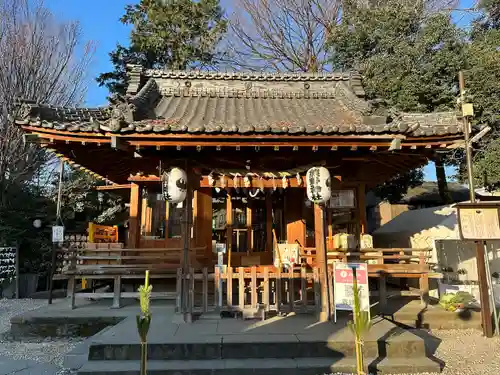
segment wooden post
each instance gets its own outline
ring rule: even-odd
[[[485,262],[485,256],[487,256],[485,253],[483,241],[476,241],[476,258],[479,282],[480,300],[481,308],[481,312],[483,331],[484,335],[489,338],[493,337],[493,333],[492,314],[490,304],[490,300],[487,281],[487,274]]]
[[[220,303],[219,296],[221,296],[222,292],[219,281],[221,276],[220,273],[220,269],[217,265],[215,268],[214,287],[214,292],[215,290],[214,297],[214,306],[215,304],[217,310],[222,308],[222,303]]]
[[[94,237],[95,233],[95,227],[94,229],[95,224],[93,222],[89,222],[88,229],[88,242],[90,243],[94,243],[95,241]]]
[[[183,276],[183,272],[182,268],[179,267],[177,270],[176,287],[176,310],[175,308],[176,313],[181,313],[182,311],[182,290]]]
[[[305,266],[301,266],[301,299],[304,310],[308,309],[307,308],[308,301],[307,296],[307,271]]]
[[[266,251],[271,252],[273,252],[273,226],[272,203],[272,198],[271,191],[267,190],[265,197],[266,213]]]
[[[226,198],[226,243],[227,261],[227,265],[228,269],[232,267],[232,261],[231,257],[232,253],[232,231],[233,233],[232,227],[233,223],[232,210],[232,204],[231,195],[228,190]],[[227,280],[228,283],[232,282],[232,280]]]
[[[183,218],[183,231],[182,235],[184,240],[182,270],[183,268],[183,291],[182,296],[183,300],[182,307],[183,305],[184,321],[187,323],[192,323],[191,304],[190,298],[192,291],[190,290],[191,286],[191,280],[188,279],[188,274],[190,271],[190,259],[189,255],[191,231],[190,222],[191,224],[192,204],[192,188],[188,182],[186,198],[184,202],[185,208]]]
[[[203,309],[203,313],[204,313],[208,312],[208,270],[205,266],[203,269],[202,291]]]
[[[253,250],[253,240],[252,219],[252,209],[250,200],[247,204],[246,213],[246,217],[247,237],[247,254],[250,254]]]
[[[131,184],[130,205],[130,210],[128,244],[128,248],[139,248],[140,244],[141,232],[140,228],[141,222],[140,216],[142,203],[140,186],[136,184]]]
[[[122,283],[121,276],[115,276],[114,279],[114,292],[112,308],[116,309],[121,308],[121,291]]]
[[[275,294],[276,302],[276,309],[279,314],[281,310],[282,297],[282,293],[281,274],[281,269],[277,267],[276,274]]]
[[[251,300],[252,308],[256,308],[258,304],[258,295],[257,274],[257,270],[255,266],[251,266]]]
[[[71,275],[68,280],[68,282],[67,293],[70,300],[70,309],[74,310],[76,306],[75,302],[76,286],[76,279],[74,275]]]
[[[269,276],[269,267],[266,266],[264,269],[264,283],[263,298],[263,302],[265,305],[265,310],[268,311],[270,310],[270,295],[269,290],[270,292],[270,288],[269,281],[270,283]]]
[[[233,303],[233,287],[232,289],[233,283],[233,272],[232,268],[228,266],[226,276],[227,276],[226,280],[227,290],[227,304],[229,309],[232,309]]]
[[[190,267],[189,268],[189,286],[188,291],[189,289],[188,298],[188,307],[187,318],[184,320],[189,323],[192,323],[192,319],[195,300],[194,302],[195,277],[195,275],[194,268]]]
[[[315,203],[314,208],[315,241],[316,253],[316,260],[319,271],[320,280],[321,310],[319,320],[323,322],[330,320],[330,315],[328,299],[328,284],[327,265],[325,241],[325,231],[324,208]]]
[[[363,234],[367,233],[367,226],[366,207],[366,203],[365,199],[366,193],[366,184],[360,184],[359,186],[358,184],[357,195],[357,202],[358,210],[360,225],[360,233]]]
[[[315,309],[317,313],[321,313],[321,301],[320,282],[319,271],[317,267],[313,267],[313,281],[314,297]]]
[[[238,279],[239,281],[238,285],[239,299],[239,306],[240,310],[243,310],[245,306],[245,284],[244,273],[244,269],[243,267],[239,267],[239,275]]]
[[[490,303],[485,262],[485,253],[483,243],[482,241],[476,241],[476,258],[479,286],[483,334],[489,338],[493,336],[492,313],[491,315]],[[473,174],[473,169],[472,150],[470,142],[470,126],[468,116],[462,116],[463,123],[466,158],[466,163],[467,167],[469,191],[471,204],[475,202],[475,194]],[[459,87],[460,91],[461,105],[465,104],[465,83],[463,71],[459,71]]]
[[[213,212],[212,205],[212,188],[205,188],[203,187],[197,190],[197,213],[196,220],[194,224],[197,229],[196,233],[197,245],[202,246],[206,246],[205,256],[209,259],[213,259],[212,244],[212,216]]]
[[[387,297],[386,278],[385,274],[381,273],[380,272],[378,280],[379,284],[379,312],[380,314],[384,314],[386,310],[387,304],[386,305]]]
[[[290,245],[298,241],[302,247],[306,247],[306,230],[305,221],[303,215],[303,210],[305,194],[304,188],[291,188],[286,190],[285,205],[285,216],[287,236],[287,241]]]

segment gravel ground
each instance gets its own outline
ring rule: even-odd
[[[19,300],[5,299],[0,299],[0,355],[11,358],[14,360],[33,360],[37,362],[54,364],[61,369],[56,375],[68,375],[72,374],[69,370],[62,368],[62,362],[65,354],[72,350],[81,339],[53,339],[49,338],[43,339],[35,339],[23,340],[22,342],[13,340],[9,337],[8,332],[10,329],[10,318],[29,311],[35,310],[48,303],[44,300],[35,300],[23,299]]]
[[[432,334],[442,340],[435,355],[446,363],[443,375],[495,375],[500,374],[500,337],[489,339],[482,337],[481,332],[476,330],[449,330],[445,331],[433,331]],[[70,371],[61,367],[64,355],[73,349],[83,339],[50,339],[32,339],[21,342],[10,339],[8,333],[10,326],[10,318],[28,311],[35,310],[46,304],[46,300],[10,300],[2,299],[0,303],[0,353],[4,356],[19,360],[28,359],[43,363],[51,363],[61,368],[57,375],[71,375]],[[331,374],[335,375],[349,375],[347,374]],[[425,375],[436,375],[434,374],[421,374]]]

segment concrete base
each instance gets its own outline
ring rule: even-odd
[[[313,315],[289,314],[283,316],[267,317],[264,321],[224,318],[215,312],[194,317],[192,324],[185,323],[183,314],[176,314],[174,305],[153,301],[151,306],[152,312],[152,322],[148,337],[149,374],[178,374],[211,373],[226,374],[253,370],[253,374],[297,374],[304,375],[345,371],[353,372],[355,364],[354,338],[347,326],[349,313],[339,312],[338,323],[322,322]],[[61,323],[83,325],[98,321],[112,323],[66,356],[64,364],[79,371],[79,375],[120,374],[139,374],[140,345],[136,324],[136,316],[139,312],[138,302],[126,303],[120,310],[110,310],[110,301],[91,303],[72,311],[65,300],[12,319],[12,331],[20,333],[33,332],[52,335],[65,333],[54,328]],[[373,327],[365,338],[364,352],[368,366],[378,373],[402,373],[438,372],[443,365],[432,356],[440,342],[423,330],[405,329],[386,319],[376,318],[373,322]]]
[[[255,374],[276,374],[317,374],[343,371],[352,372],[355,368],[355,351],[352,333],[346,326],[346,318],[342,316],[337,324],[319,322],[314,317],[290,314],[284,317],[276,317],[262,322],[234,319],[200,319],[191,324],[177,324],[172,322],[173,316],[163,315],[153,316],[148,342],[148,374],[172,374],[211,373],[224,374],[251,371]],[[370,368],[380,373],[402,373],[439,372],[443,365],[432,356],[440,341],[421,330],[406,330],[384,319],[375,319],[371,330],[365,338],[364,353]],[[140,358],[140,345],[135,326],[135,320],[131,316],[93,339],[89,346],[88,361],[79,371],[78,375],[121,374],[138,374],[138,365]]]
[[[297,359],[247,359],[229,360],[167,361],[148,361],[148,374],[155,375],[203,375],[207,374],[220,375],[233,375],[237,373],[241,375],[257,375],[261,374],[286,375],[312,375],[336,373],[356,373],[356,363],[354,358],[339,358],[335,359],[323,358],[301,358]],[[369,368],[370,373],[385,374],[393,374],[427,372],[431,373],[440,371],[439,367],[432,360],[419,358],[415,359],[393,360],[370,358],[366,358],[367,363],[371,364]],[[94,361],[85,365],[78,371],[78,375],[139,375],[139,361],[122,361],[118,363],[111,361]]]

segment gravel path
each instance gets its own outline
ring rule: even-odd
[[[35,361],[41,364],[51,364],[60,368],[56,375],[68,375],[72,373],[62,367],[62,362],[65,354],[72,350],[81,339],[40,339],[23,340],[22,342],[13,340],[9,337],[8,332],[10,329],[10,318],[26,312],[35,310],[47,304],[46,300],[36,300],[22,299],[18,300],[6,299],[0,299],[0,354],[4,357],[14,360],[20,361],[27,360]]]
[[[495,375],[500,374],[500,338],[487,339],[482,336],[480,331],[474,330],[450,330],[446,331],[433,331],[432,334],[442,340],[435,355],[446,363],[443,375]],[[62,367],[63,356],[73,349],[83,339],[30,339],[22,342],[11,340],[7,334],[10,328],[10,318],[28,311],[35,310],[46,304],[46,300],[10,300],[2,299],[0,303],[0,355],[15,360],[33,360],[42,364],[51,364],[60,368],[56,375],[71,375],[70,371]]]

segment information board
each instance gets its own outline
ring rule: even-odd
[[[57,243],[64,242],[64,227],[62,226],[53,226],[52,229],[52,241],[53,243]]]
[[[342,263],[338,262],[333,264],[334,268],[334,294],[335,322],[336,320],[336,310],[353,311],[354,299],[353,287],[354,273],[353,269],[356,269],[356,277],[358,285],[358,289],[360,294],[360,307],[362,311],[370,311],[368,276],[367,263]]]
[[[331,197],[329,203],[330,208],[355,208],[355,199],[354,190],[350,189],[345,190],[335,190],[331,192]]]
[[[462,239],[465,240],[496,240],[500,239],[500,215],[499,206],[481,207],[473,207],[474,206],[469,207],[458,206],[459,231]]]

